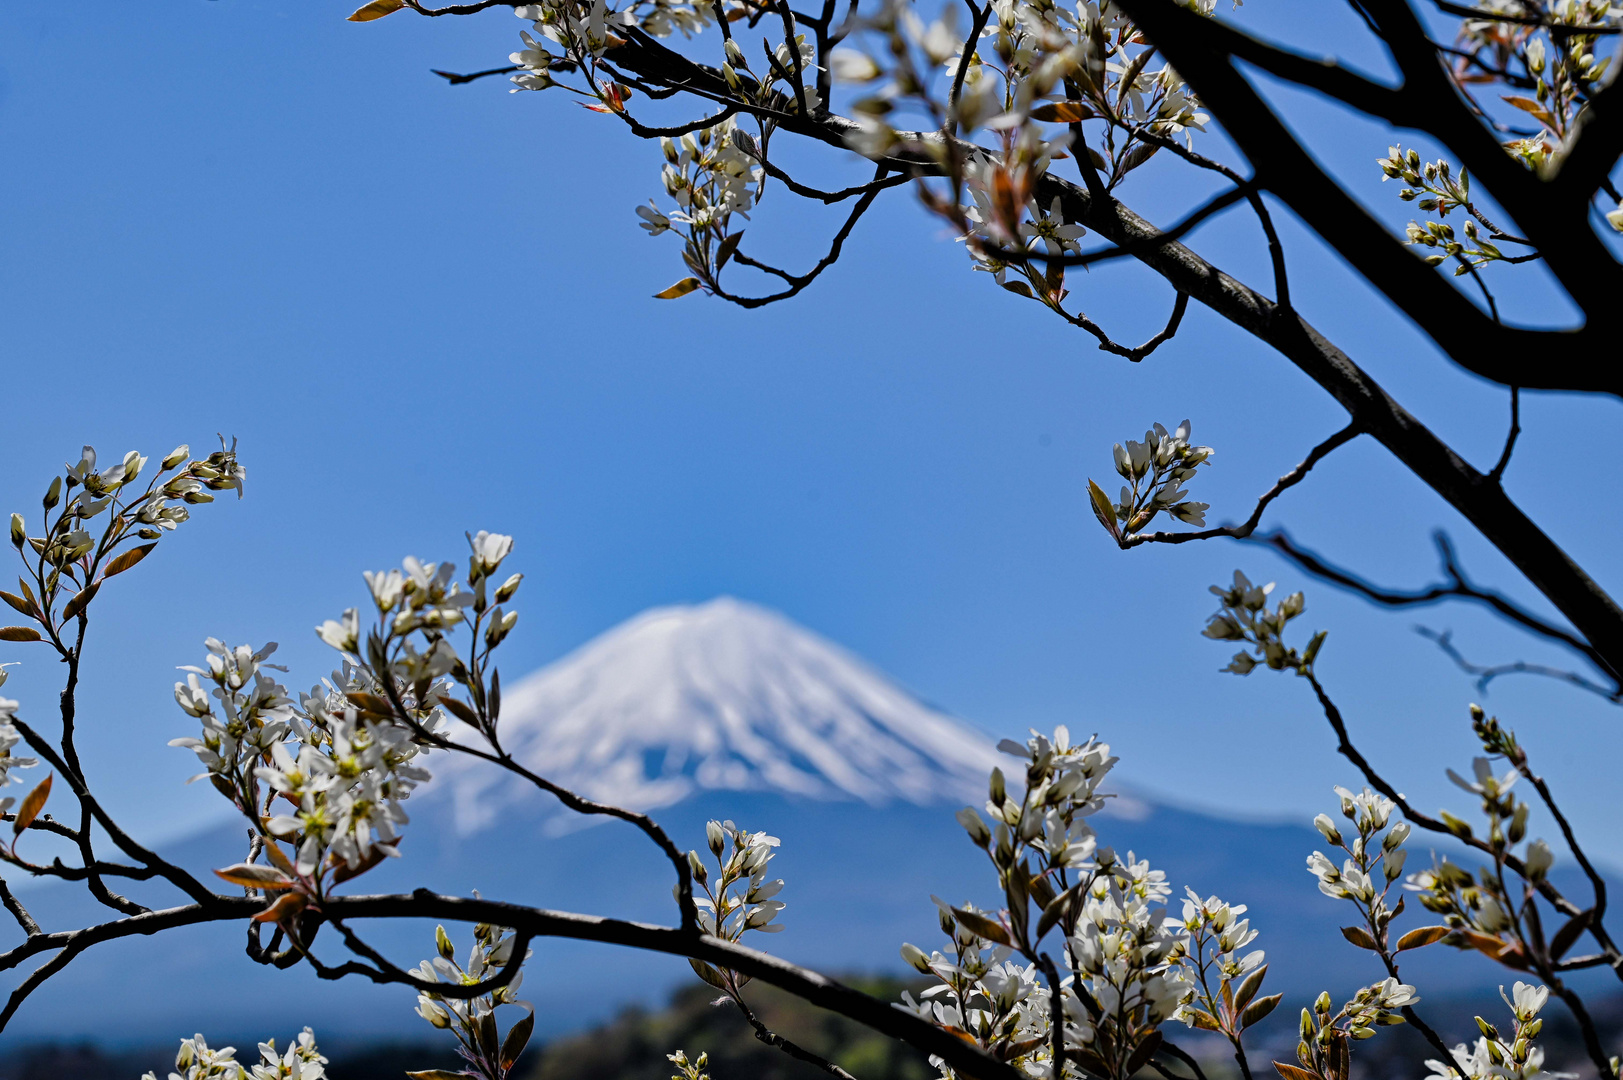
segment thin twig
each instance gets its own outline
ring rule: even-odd
[[[1319,555],[1300,546],[1282,529],[1251,537],[1247,541],[1271,547],[1314,576],[1380,604],[1393,607],[1424,606],[1455,598],[1484,605],[1508,620],[1535,634],[1557,642],[1580,655],[1611,679],[1618,678],[1608,659],[1589,643],[1568,630],[1537,617],[1499,593],[1478,587],[1466,579],[1446,534],[1439,530],[1434,535],[1447,582],[1408,592],[1383,588],[1331,564]]]
[[[778,1049],[795,1059],[812,1065],[842,1080],[857,1080],[851,1074],[837,1064],[810,1051],[774,1032],[763,1023],[740,997],[732,994],[732,1000],[752,1028],[758,1041]]]
[[[1253,533],[1268,505],[1281,494],[1304,479],[1316,464],[1331,453],[1363,432],[1356,420],[1316,446],[1302,462],[1282,477],[1261,497],[1247,520],[1239,526],[1223,526],[1191,533],[1159,532],[1148,534],[1133,534],[1119,542],[1124,549],[1144,543],[1169,543],[1174,544],[1220,537],[1245,539]]]
[[[1495,665],[1478,665],[1468,661],[1453,643],[1452,631],[1438,631],[1422,625],[1418,625],[1413,629],[1422,636],[1431,640],[1464,672],[1475,677],[1478,691],[1486,694],[1493,679],[1512,674],[1530,674],[1564,681],[1616,704],[1623,704],[1623,689],[1609,689],[1574,672],[1547,665],[1518,661]]]
[[[1162,344],[1176,335],[1188,306],[1188,294],[1180,291],[1176,293],[1172,312],[1165,327],[1141,345],[1134,347],[1124,346],[1116,342],[1095,322],[1083,313],[1068,313],[1055,306],[1055,310],[1068,321],[1093,335],[1099,342],[1099,349],[1120,356],[1134,362],[1140,362]]]

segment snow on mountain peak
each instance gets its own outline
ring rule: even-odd
[[[999,756],[989,739],[963,723],[920,702],[863,661],[774,612],[729,596],[701,604],[650,609],[597,637],[566,657],[504,688],[501,721],[504,747],[528,768],[587,797],[641,810],[668,806],[702,790],[770,791],[821,800],[900,801],[920,804],[982,799],[986,778]],[[503,806],[536,797],[533,789],[497,769],[462,756],[434,754],[429,763],[441,794],[450,794],[459,831],[472,832],[493,821]]]

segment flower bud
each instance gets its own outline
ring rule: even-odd
[[[1338,846],[1341,842],[1341,836],[1328,815],[1320,813],[1315,819],[1313,823],[1330,844]]]
[[[62,478],[58,476],[53,478],[46,494],[43,499],[43,506],[46,511],[53,509],[59,502],[62,486]]]
[[[1330,1014],[1332,1007],[1332,1002],[1330,996],[1327,991],[1322,991],[1314,1003],[1314,1010],[1321,1014]]]
[[[688,859],[690,870],[695,881],[702,885],[708,880],[708,871],[696,852],[689,850]]]
[[[983,848],[987,847],[991,839],[991,833],[984,821],[972,807],[965,807],[956,814],[957,820],[966,831],[974,843]]]
[[[1000,806],[1007,801],[1006,782],[1003,774],[1000,768],[994,767],[990,777],[989,789],[990,801],[996,806]],[[14,542],[20,544],[18,537],[21,527],[21,518],[13,514],[13,530]]]
[[[503,603],[510,599],[516,592],[523,579],[523,573],[515,573],[508,578],[498,589],[495,595],[496,603]]]
[[[905,943],[901,946],[900,953],[905,962],[923,974],[932,974],[928,958],[924,952],[910,943]]]
[[[1525,864],[1528,877],[1535,882],[1542,880],[1553,864],[1553,854],[1547,843],[1543,839],[1533,841],[1528,847],[1525,858]]]
[[[188,459],[190,455],[189,446],[184,444],[177,447],[161,460],[161,469],[167,471],[174,468]]]
[[[725,843],[725,833],[720,823],[712,820],[706,824],[707,841],[709,848],[718,859],[723,853]]]
[[[1519,843],[1525,836],[1529,805],[1525,802],[1519,802],[1513,814],[1508,832],[1508,836],[1511,843]]]
[[[454,958],[455,949],[443,925],[438,925],[435,934],[437,952],[442,958],[449,959]]]
[[[13,512],[10,523],[10,534],[12,544],[20,551],[27,539],[24,521],[21,515]]]

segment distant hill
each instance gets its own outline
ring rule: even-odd
[[[726,599],[645,613],[507,689],[503,713],[507,744],[531,767],[586,794],[653,811],[680,846],[702,848],[704,821],[726,817],[783,838],[775,872],[786,879],[784,933],[760,940],[773,952],[826,971],[904,972],[896,951],[904,939],[930,949],[940,938],[930,894],[991,904],[995,877],[951,816],[964,802],[983,803],[985,776],[999,756],[984,733],[922,702],[853,655],[763,608]],[[214,926],[98,946],[41,990],[15,1020],[6,1038],[81,1036],[107,1042],[143,1042],[201,1030],[236,1039],[285,1036],[306,1023],[345,1038],[416,1038],[432,1032],[413,1014],[409,989],[318,982],[308,971],[268,972],[245,959],[241,926]],[[675,921],[669,867],[643,836],[621,823],[565,818],[552,798],[468,759],[434,753],[426,761],[436,777],[411,800],[404,854],[363,879],[364,892],[405,890],[418,886],[652,921]],[[1383,974],[1336,931],[1350,913],[1318,893],[1304,858],[1324,841],[1308,826],[1227,821],[1121,794],[1094,822],[1102,842],[1151,860],[1175,884],[1246,904],[1272,964],[1271,987],[1306,996],[1326,987],[1339,996]],[[540,941],[526,976],[524,994],[538,1005],[538,1032],[551,1036],[604,1020],[628,1004],[653,1008],[693,977],[685,962],[583,943]],[[1441,949],[1429,949],[1407,966],[1432,993],[1493,987],[1503,975]],[[28,890],[28,901],[47,929],[105,917],[77,890],[52,885]],[[243,832],[232,825],[173,846],[172,857],[203,872],[243,857]],[[375,942],[407,966],[431,954],[433,926],[395,925],[377,929]],[[175,904],[172,894],[139,886],[132,893],[148,903]],[[1109,727],[1101,718],[1055,717],[1074,727]],[[340,942],[319,941],[329,960],[344,958]],[[1424,859],[1424,840],[1415,840],[1411,866]]]

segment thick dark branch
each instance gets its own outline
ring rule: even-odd
[[[835,1012],[942,1059],[956,1070],[979,1080],[1023,1080],[1019,1071],[920,1017],[817,973],[756,950],[686,930],[479,899],[444,896],[422,889],[412,894],[326,898],[321,906],[328,919],[402,918],[491,923],[536,937],[555,937],[599,942],[697,959],[775,986],[817,1007]],[[38,935],[0,956],[0,970],[10,969],[28,957],[56,949],[80,951],[98,943],[204,923],[248,919],[262,910],[262,900],[221,896],[208,903],[151,912],[74,931]]]
[[[1293,311],[1280,307],[1178,243],[1166,243],[1137,255],[1168,282],[1274,348],[1331,394],[1363,428],[1469,521],[1522,572],[1605,657],[1613,670],[1623,669],[1623,612],[1606,592],[1510,500],[1500,486],[1489,481],[1392,398],[1373,378]],[[1616,343],[1595,330],[1545,333],[1498,327],[1381,229],[1378,239],[1402,260],[1391,286],[1404,302],[1418,301],[1426,312],[1440,304],[1460,319],[1493,328],[1479,363],[1505,366],[1503,382],[1527,388],[1539,383],[1623,392],[1623,368],[1607,365],[1513,364],[1504,357],[1606,356]],[[1118,245],[1157,234],[1154,227],[1119,201],[1092,199],[1085,190],[1050,173],[1039,182],[1039,204],[1061,196],[1068,220],[1079,221]],[[634,46],[616,50],[616,60],[664,84],[726,89],[721,77],[652,41],[637,37]],[[782,118],[779,127],[842,149],[858,125],[837,115]],[[880,162],[895,171],[937,168],[929,153],[902,151]],[[1124,0],[1133,7],[1167,13],[1163,0]],[[903,140],[924,141],[939,135],[901,132]],[[1222,29],[1193,15],[1203,32]],[[1354,205],[1355,217],[1380,228]],[[1172,57],[1180,73],[1191,74],[1184,63]],[[1335,188],[1338,207],[1347,199]]]
[[[494,976],[471,983],[459,984],[425,981],[398,967],[362,939],[338,919],[331,919],[332,924],[342,936],[347,948],[377,966],[372,969],[363,964],[345,964],[330,970],[343,974],[361,974],[379,984],[404,984],[420,992],[428,992],[447,998],[467,1000],[497,991],[512,983],[521,970],[531,942],[531,934],[520,930],[515,936],[509,960]],[[309,958],[316,963],[312,953]]]
[[[25,934],[30,936],[41,933],[41,929],[28,910],[13,894],[5,878],[0,878],[0,902],[13,917]]]
[[[1135,534],[1122,540],[1120,547],[1129,548],[1144,543],[1156,542],[1173,544],[1219,537],[1246,538],[1253,533],[1268,505],[1281,494],[1301,481],[1321,459],[1362,433],[1355,421],[1336,433],[1314,448],[1305,459],[1292,470],[1280,478],[1259,500],[1248,519],[1239,526],[1226,526],[1190,533],[1159,532],[1151,534]]]
[[[1506,152],[1496,136],[1472,109],[1407,0],[1365,0],[1367,6],[1404,77],[1403,93],[1408,99],[1409,125],[1419,124],[1453,150],[1478,184],[1484,186],[1516,217],[1524,235],[1544,257],[1555,275],[1592,322],[1611,322],[1610,300],[1623,280],[1618,267],[1592,228],[1587,227],[1587,193],[1581,201],[1564,197]]]
[[[1233,65],[1232,56],[1257,62],[1252,53],[1278,52],[1166,0],[1123,0],[1123,5],[1189,81],[1253,165],[1257,182],[1277,195],[1375,287],[1404,312],[1457,364],[1491,381],[1528,388],[1597,391],[1623,395],[1623,371],[1611,364],[1551,363],[1542,359],[1553,346],[1565,358],[1607,354],[1615,304],[1592,303],[1601,290],[1615,296],[1623,277],[1587,222],[1587,198],[1578,211],[1579,225],[1552,209],[1522,210],[1522,224],[1589,318],[1583,329],[1559,332],[1499,326],[1433,268],[1428,266],[1325,173]],[[1472,139],[1460,133],[1440,134],[1484,182],[1500,177],[1496,193],[1502,201],[1519,208],[1550,202],[1548,186],[1521,168],[1470,118],[1471,127],[1496,157],[1472,150]],[[1415,101],[1404,91],[1395,101],[1402,107],[1392,116],[1385,100],[1353,104],[1397,123],[1413,124],[1441,90]],[[1429,61],[1446,83],[1446,76],[1433,53]],[[1252,42],[1243,54],[1240,39]]]

